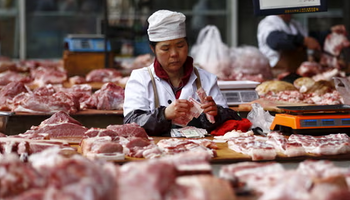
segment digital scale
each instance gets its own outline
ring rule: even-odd
[[[341,104],[339,105],[326,105],[304,106],[279,106],[277,107],[286,113],[276,114],[273,122],[270,127],[271,130],[280,131],[287,134],[292,133],[314,135],[320,135],[332,133],[350,133],[350,105]]]
[[[105,39],[103,35],[97,34],[70,34],[64,39],[65,45],[65,49],[72,52],[104,52],[105,50]],[[107,40],[107,51],[111,51],[111,47],[108,41]]]
[[[227,99],[227,103],[229,106],[233,106],[238,105],[243,103],[247,103],[255,100],[259,98],[258,94],[255,90],[256,86],[261,83],[260,82],[248,81],[218,81],[218,85],[222,93],[226,98]]]

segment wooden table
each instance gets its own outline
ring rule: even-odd
[[[236,152],[228,148],[228,147],[227,143],[217,143],[218,149],[216,150],[217,154],[217,157],[211,158],[213,159],[209,162],[212,164],[229,164],[247,161],[252,161],[252,160],[249,156],[239,153]],[[346,154],[332,155],[316,155],[308,154],[307,156],[289,157],[283,156],[281,155],[277,156],[275,160],[268,160],[258,161],[261,162],[269,162],[274,161],[282,163],[298,163],[305,160],[309,159],[320,160],[345,161],[350,161],[350,153]],[[120,164],[132,161],[137,161],[144,160],[144,158],[134,158],[126,156],[126,159],[122,161],[117,161],[117,163],[121,163]],[[156,144],[159,140],[164,139],[168,139],[171,137],[153,137]],[[213,139],[213,137],[207,137],[207,139]]]

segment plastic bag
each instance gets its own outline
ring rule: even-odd
[[[230,49],[231,69],[231,76],[233,77],[238,75],[245,76],[249,75],[250,76],[262,76],[262,80],[269,80],[273,78],[270,64],[268,58],[263,54],[260,51],[257,47],[245,45],[245,46],[238,47],[234,47]]]
[[[274,115],[273,117],[268,111],[265,111],[261,105],[257,103],[255,103],[250,106],[252,106],[252,110],[248,113],[247,118],[252,124],[252,128],[256,128],[257,127],[261,128],[264,133],[270,133],[270,127],[274,119]]]
[[[190,54],[193,57],[195,65],[199,65],[199,67],[204,69],[211,73],[216,75],[220,79],[225,79],[229,73],[230,69],[230,62],[231,62],[229,54],[229,47],[222,42],[220,33],[217,27],[212,25],[208,25],[202,29],[199,33],[197,40],[195,44],[192,48]]]

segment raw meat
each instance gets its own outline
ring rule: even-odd
[[[132,137],[140,137],[146,139],[150,138],[149,137],[144,129],[139,125],[135,123],[129,123],[131,124],[117,125],[110,125],[106,127],[109,130],[111,130],[117,133],[119,136],[127,138]]]
[[[293,134],[287,139],[292,142],[297,142],[301,144],[307,153],[309,153],[319,155],[336,155],[350,152],[350,142],[349,137],[345,134],[331,134],[323,136],[316,137],[307,135],[303,135]]]
[[[44,177],[47,182],[45,196],[51,199],[77,199],[116,200],[116,187],[117,187],[113,170],[116,170],[113,163],[107,163],[99,161],[92,161],[79,155],[75,155],[68,157],[61,155],[59,149],[55,148],[50,148],[45,151],[29,156],[29,163]]]
[[[37,89],[32,92],[28,93],[24,93],[17,95],[13,100],[14,109],[11,111],[18,112],[45,113],[54,113],[60,111],[64,111],[70,113],[77,113],[78,109],[74,100],[73,97],[64,92],[56,92],[52,85],[47,85]]]
[[[109,129],[97,128],[91,128],[85,132],[85,136],[88,137],[99,137],[108,136],[114,138],[119,137],[118,133],[114,131]]]
[[[306,155],[306,153],[304,148],[301,143],[290,141],[283,135],[277,132],[272,132],[268,134],[268,138],[267,143],[272,144],[275,148],[276,152],[282,155],[283,156],[291,157],[302,156]]]
[[[2,173],[0,175],[1,182],[0,183],[0,198],[7,198],[12,197],[21,193],[28,190],[36,188],[45,187],[46,181],[43,176],[36,171],[30,164],[20,161],[18,157],[14,154],[9,154],[1,157],[0,162],[0,169]]]
[[[46,125],[54,124],[67,123],[71,123],[82,126],[82,124],[78,121],[73,118],[67,113],[63,111],[59,111],[55,113],[51,116],[51,117],[42,121],[38,127],[32,127],[32,129],[37,129],[42,127]]]
[[[122,75],[118,70],[111,68],[107,69],[96,69],[89,72],[85,77],[87,82],[101,82],[105,83],[112,82],[116,83],[121,79]]]
[[[87,100],[82,102],[82,107],[84,108],[88,108],[102,110],[118,110],[122,109],[124,101],[124,89],[121,87],[116,85],[116,84],[109,82],[110,83],[105,83],[101,88],[101,89],[97,91],[93,94]]]
[[[316,62],[304,61],[297,70],[296,73],[303,77],[312,77],[316,75],[321,73],[323,69],[322,70],[322,66],[318,63]]]
[[[82,140],[80,144],[81,150],[82,155],[83,155],[88,158],[94,159],[95,158],[103,158],[110,161],[123,160],[124,160],[125,157],[123,151],[123,146],[116,141],[112,141],[112,138],[108,136],[103,136],[105,137],[100,137],[86,138]]]
[[[12,100],[19,94],[24,93],[28,93],[30,90],[25,86],[23,82],[12,82],[8,84],[0,90],[0,110],[5,110],[9,111],[13,109],[13,107]]]
[[[217,156],[215,149],[211,149],[206,146],[207,145],[206,141],[200,142],[203,140],[201,139],[194,140],[182,139],[175,138],[171,138],[169,139],[161,139],[157,144],[158,147],[162,150],[164,154],[171,155],[177,154],[183,152],[192,151],[197,152],[204,152],[213,157]],[[217,146],[210,145],[208,146],[215,147]]]
[[[160,160],[164,160],[166,162],[170,163],[176,167],[178,176],[179,175],[184,175],[205,174],[212,174],[212,168],[209,162],[213,156],[203,151],[187,151],[185,152],[184,152],[159,158]]]
[[[176,174],[177,172],[175,166],[164,161],[151,160],[146,162],[130,162],[125,164],[120,167],[120,175],[118,178],[118,199],[123,200],[163,200],[166,194],[172,188],[175,183],[176,179]],[[137,192],[135,192],[135,188],[137,188]]]
[[[248,136],[246,137],[232,138],[228,139],[228,148],[237,152],[250,156],[253,160],[274,160],[277,154],[274,146],[266,142],[267,138],[262,137],[258,136]]]
[[[86,83],[87,82],[85,78],[86,77],[78,76],[73,76],[69,78],[69,82],[71,85],[82,84]]]
[[[49,138],[64,138],[70,140],[78,140],[80,141],[85,135],[85,133],[88,129],[75,120],[67,116],[69,114],[62,112],[58,112],[60,113],[53,114],[51,117],[44,121],[38,126],[32,126],[30,130],[27,130],[25,133],[21,134],[25,136],[27,135],[31,136],[31,137],[42,134],[47,134]]]
[[[33,83],[39,87],[46,86],[44,85],[51,84],[61,84],[65,81],[67,80],[67,73],[63,66],[63,65],[56,64],[52,64],[52,65],[45,66],[41,66],[31,70],[30,73],[34,80]]]
[[[15,72],[16,71],[6,70],[8,71],[2,72],[0,74],[0,85],[4,86],[12,82],[16,82],[29,83],[33,81],[33,79],[29,76],[23,73]]]
[[[92,86],[91,86],[88,84],[82,84],[78,85],[73,85],[72,87],[68,88],[60,88],[55,90],[61,91],[67,94],[72,97],[73,100],[75,105],[73,106],[75,107],[79,110],[82,109],[80,110],[84,109],[84,103],[82,103],[86,101],[91,97],[92,93]]]
[[[228,181],[209,175],[198,175],[196,176],[183,176],[176,179],[176,187],[168,193],[169,199],[184,200],[219,200],[217,199],[224,200],[235,200],[236,196],[233,189]]]
[[[242,185],[249,190],[254,190],[255,192],[262,193],[266,191],[273,185],[276,183],[276,179],[278,179],[279,174],[283,173],[285,170],[280,163],[272,162],[266,162],[262,163],[254,162],[242,162],[235,164],[231,164],[222,166],[219,172],[219,177],[230,181],[238,187],[242,187]]]

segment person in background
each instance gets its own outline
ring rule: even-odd
[[[199,101],[199,98],[196,92],[198,88],[198,82],[207,94],[205,101],[200,107],[204,110],[198,118],[195,118],[186,125],[206,129],[208,133],[229,119],[241,120],[237,113],[228,107],[225,97],[222,94],[217,84],[217,77],[206,71],[193,66],[193,59],[188,56],[189,51],[189,47],[186,35],[185,15],[181,13],[167,10],[159,10],[152,14],[148,19],[149,25],[147,29],[151,48],[155,56],[154,63],[147,67],[139,69],[133,70],[127,83],[125,89],[125,95],[123,111],[124,113],[124,123],[136,123],[143,127],[150,136],[170,136],[171,129],[177,127],[172,121],[182,118],[186,118],[190,113],[190,109],[194,106],[193,102],[187,100],[191,97]],[[214,117],[215,122],[210,122],[205,115],[210,115]]]
[[[313,37],[309,37],[306,29],[297,21],[293,19],[291,14],[284,14],[282,15],[273,15],[267,16],[259,22],[257,36],[259,49],[269,60],[273,75],[275,78],[279,75],[283,73],[295,73],[297,69],[301,64],[303,62],[307,60],[307,50],[311,50],[320,51],[321,47],[320,43]]]
[[[291,14],[283,14],[281,15],[275,15],[267,16],[259,22],[257,36],[259,49],[269,60],[272,70],[273,75],[275,78],[287,76],[288,75],[291,79],[301,77],[296,74],[295,73],[298,67],[305,61],[307,61],[314,57],[319,57],[325,40],[327,35],[332,32],[345,33],[346,30],[344,25],[333,25],[330,30],[322,31],[316,31],[310,32],[297,21],[293,19]]]

